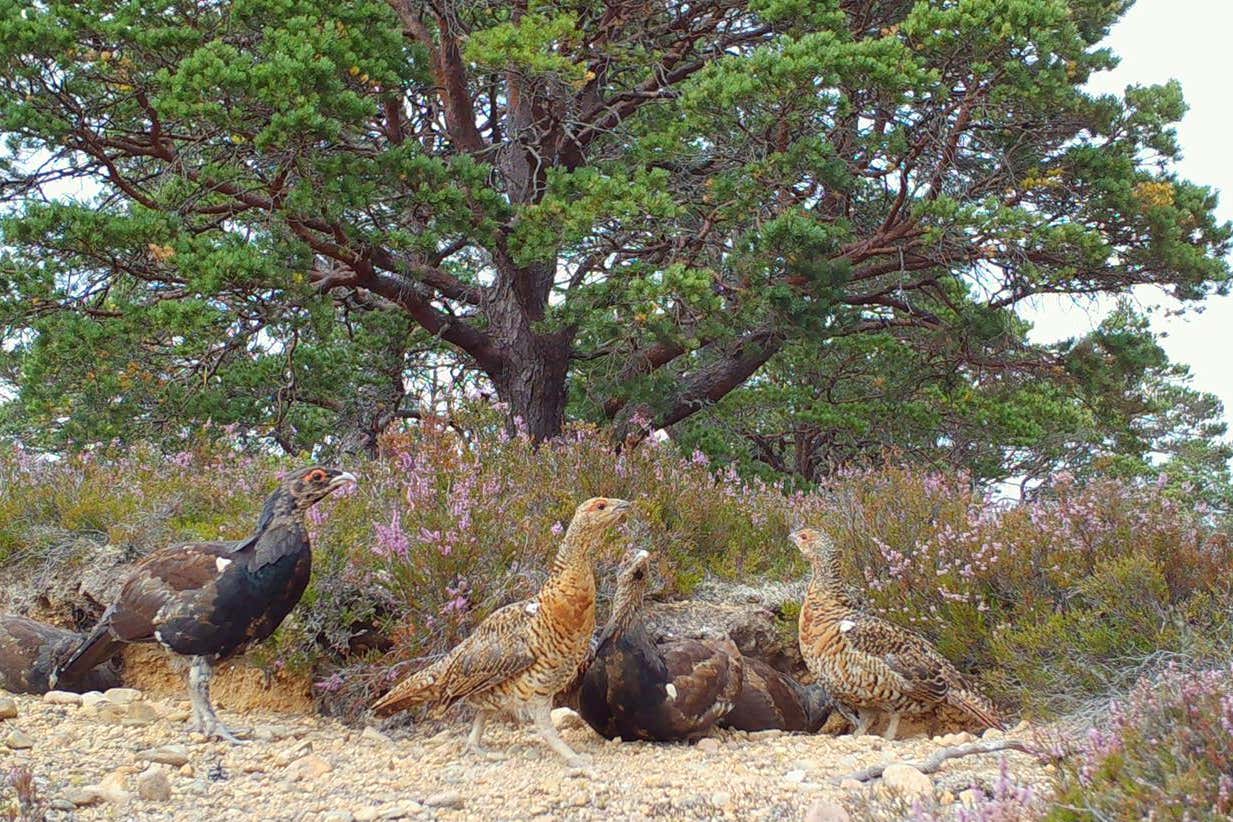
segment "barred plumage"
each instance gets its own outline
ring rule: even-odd
[[[956,668],[923,637],[852,607],[840,583],[835,545],[827,535],[814,529],[802,529],[792,533],[792,539],[813,568],[813,576],[800,613],[799,638],[801,652],[810,670],[837,701],[857,711],[859,720],[853,734],[864,734],[879,711],[889,713],[890,720],[884,736],[894,739],[901,715],[924,715],[949,706],[989,727],[1003,728],[994,706],[966,682]]]
[[[463,699],[478,709],[466,748],[482,753],[479,742],[489,714],[506,710],[530,717],[544,741],[568,761],[577,765],[582,761],[557,734],[550,719],[553,696],[571,681],[588,651],[595,622],[594,550],[609,528],[622,520],[630,504],[622,499],[594,498],[579,505],[553,564],[551,574],[535,598],[511,604],[494,612],[444,658],[401,681],[373,706],[377,714],[389,714],[424,703],[442,710]]]

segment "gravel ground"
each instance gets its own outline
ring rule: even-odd
[[[369,819],[509,820],[676,819],[807,820],[811,822],[901,818],[916,802],[958,808],[997,780],[1000,757],[1005,757],[1019,782],[1044,782],[1049,770],[1023,754],[1010,752],[953,759],[930,778],[901,768],[873,785],[839,781],[845,774],[876,763],[922,760],[941,746],[971,739],[966,735],[885,742],[881,738],[721,731],[695,745],[606,742],[568,714],[556,715],[567,743],[594,758],[587,771],[570,770],[543,746],[530,729],[491,722],[484,745],[505,758],[494,762],[460,752],[468,725],[463,718],[388,732],[348,727],[330,719],[298,714],[220,712],[234,729],[250,728],[251,743],[237,748],[186,733],[187,702],[147,699],[139,692],[123,688],[106,695],[11,697],[16,716],[0,720],[0,770],[23,764],[32,770],[50,819],[364,820]],[[1021,726],[1011,733],[1026,738],[1029,731]]]

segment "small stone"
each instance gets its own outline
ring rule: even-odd
[[[113,703],[119,705],[127,705],[142,699],[142,692],[136,689],[128,688],[111,688],[104,692],[104,696]]]
[[[51,690],[43,694],[43,701],[48,704],[59,705],[80,705],[82,701],[81,695],[76,693],[56,690]]]
[[[321,822],[353,822],[354,817],[350,812],[341,810],[326,812],[320,818]]]
[[[138,758],[150,762],[169,765],[176,767],[184,766],[189,760],[189,754],[186,746],[179,744],[170,744],[157,748],[142,750],[137,754]]]
[[[366,726],[363,730],[360,736],[360,740],[379,745],[388,745],[393,742],[390,738],[372,726]]]
[[[718,752],[721,746],[720,741],[713,737],[705,737],[696,743],[696,748],[701,751],[708,754]]]
[[[711,804],[717,807],[722,808],[729,806],[732,802],[732,795],[728,792],[720,791],[712,794],[710,798]]]
[[[286,774],[288,778],[294,781],[305,779],[316,779],[333,770],[333,766],[318,755],[311,753],[292,762],[286,766]]]
[[[194,770],[191,764],[186,764],[179,767],[179,773],[183,776],[190,778],[194,776]]]
[[[916,768],[905,763],[895,763],[888,766],[883,773],[882,777],[883,783],[887,789],[904,797],[911,798],[932,793],[933,787],[931,779]]]
[[[87,787],[69,789],[64,794],[64,799],[76,807],[81,807],[93,805],[103,801],[103,797],[102,793],[97,786],[85,786]]]
[[[132,727],[144,726],[157,722],[160,718],[158,711],[150,704],[146,702],[133,702],[127,705],[121,720],[121,725]]]
[[[949,790],[943,790],[937,799],[940,805],[948,805],[953,804],[956,800],[955,795]]]
[[[371,806],[365,808],[359,809],[353,812],[353,818],[358,822],[372,822],[378,818],[380,811],[378,806]]]
[[[859,780],[850,777],[842,779],[838,786],[843,790],[848,792],[863,791],[866,785]]]
[[[114,723],[119,723],[123,721],[128,714],[124,707],[113,703],[109,700],[104,700],[95,704],[91,711],[95,719],[101,722]]]
[[[1001,730],[994,728],[989,728],[982,734],[982,738],[986,740],[996,740],[1001,739],[1006,735]]]
[[[551,710],[551,717],[554,727],[559,730],[585,727],[585,723],[575,711],[567,707],[561,707]]]
[[[159,802],[168,802],[172,796],[171,785],[164,767],[157,765],[153,765],[137,776],[136,783],[136,789],[138,796],[145,800]]]
[[[92,709],[104,702],[109,702],[103,693],[96,691],[90,691],[80,695],[80,701],[83,708]]]
[[[187,721],[190,716],[189,710],[177,707],[168,709],[163,715],[163,718],[170,722],[177,723],[181,723]]]
[[[784,777],[785,781],[791,784],[799,784],[805,781],[806,773],[804,770],[791,770],[786,773]]]
[[[463,807],[463,797],[456,791],[451,790],[438,793],[428,797],[424,802],[426,806],[434,808],[440,808],[459,809]]]
[[[10,719],[18,716],[18,711],[16,703],[12,698],[5,696],[0,696],[0,720]]]
[[[805,822],[849,822],[850,816],[843,806],[834,802],[823,800],[818,800],[811,805],[805,816]]]
[[[52,800],[49,804],[50,809],[62,812],[70,812],[75,809],[76,805],[67,799],[63,798],[57,798]]]
[[[7,734],[4,739],[5,746],[13,750],[23,750],[32,748],[34,744],[33,740],[27,735],[18,729],[14,729]]]
[[[749,732],[747,737],[751,740],[759,740],[774,739],[783,736],[785,732],[779,729],[767,729],[764,730]]]
[[[979,799],[979,794],[973,789],[967,789],[962,791],[958,795],[958,800],[965,808],[972,809],[975,807]]]

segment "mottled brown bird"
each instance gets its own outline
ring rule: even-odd
[[[190,657],[189,690],[196,730],[236,743],[240,742],[218,719],[208,696],[213,664],[238,654],[271,635],[298,602],[310,579],[312,552],[303,516],[310,507],[356,477],[337,469],[310,467],[288,473],[266,503],[254,534],[242,541],[194,543],[159,549],[142,560],[124,582],[120,594],[70,658],[53,674],[52,683],[83,674],[114,653],[121,643],[157,642],[174,654]]]
[[[809,668],[834,699],[857,712],[859,718],[853,735],[863,734],[880,711],[891,716],[883,736],[894,740],[901,715],[925,715],[949,706],[988,727],[1003,728],[994,706],[966,682],[954,666],[921,636],[852,607],[839,581],[838,558],[833,541],[820,530],[805,528],[792,533],[791,538],[812,567],[812,578],[799,616],[799,647]]]
[[[834,701],[824,687],[818,684],[804,685],[789,675],[758,659],[745,656],[742,661],[743,672],[741,689],[732,708],[719,722],[720,726],[749,731],[778,729],[787,731],[815,732],[823,726],[834,708]]]
[[[83,639],[81,634],[58,628],[20,615],[2,614],[0,618],[0,688],[15,693],[43,694],[50,689],[50,677],[53,669],[67,658]],[[120,686],[120,677],[117,670],[108,663],[103,663],[80,676],[63,679],[57,684],[60,689],[80,692],[112,688]]]
[[[740,690],[742,678],[742,657],[732,641],[672,640],[653,642],[640,615],[649,578],[649,554],[638,550],[620,569],[612,613],[590,662],[582,674],[578,703],[579,714],[592,728],[605,737],[664,741],[693,740],[703,735],[730,710]]]
[[[586,762],[559,737],[550,719],[553,697],[571,680],[587,653],[595,623],[595,583],[592,558],[608,530],[623,519],[631,504],[624,500],[595,497],[579,505],[557,553],[548,579],[535,598],[513,603],[495,611],[445,657],[399,683],[373,706],[377,714],[384,715],[425,703],[443,710],[463,699],[478,709],[466,746],[468,750],[483,754],[480,742],[488,716],[505,710],[531,719],[544,742],[574,766]]]

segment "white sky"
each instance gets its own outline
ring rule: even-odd
[[[1179,165],[1180,176],[1221,191],[1219,214],[1223,221],[1233,220],[1233,160],[1229,159],[1233,127],[1233,45],[1228,37],[1233,30],[1233,3],[1228,0],[1138,0],[1104,43],[1122,58],[1118,69],[1095,77],[1091,87],[1096,91],[1120,92],[1126,85],[1162,83],[1172,78],[1180,81],[1190,109],[1177,131],[1184,156]],[[1153,328],[1164,336],[1161,342],[1172,360],[1191,366],[1195,388],[1218,395],[1224,403],[1226,421],[1233,421],[1233,297],[1212,297],[1197,310],[1178,317],[1161,310],[1153,315]],[[1081,304],[1063,300],[1041,300],[1023,314],[1036,323],[1035,339],[1048,341],[1081,335],[1100,321],[1109,306],[1109,300]],[[1176,302],[1161,300],[1158,292],[1144,291],[1137,295],[1142,304],[1161,304],[1165,309],[1176,308]]]

